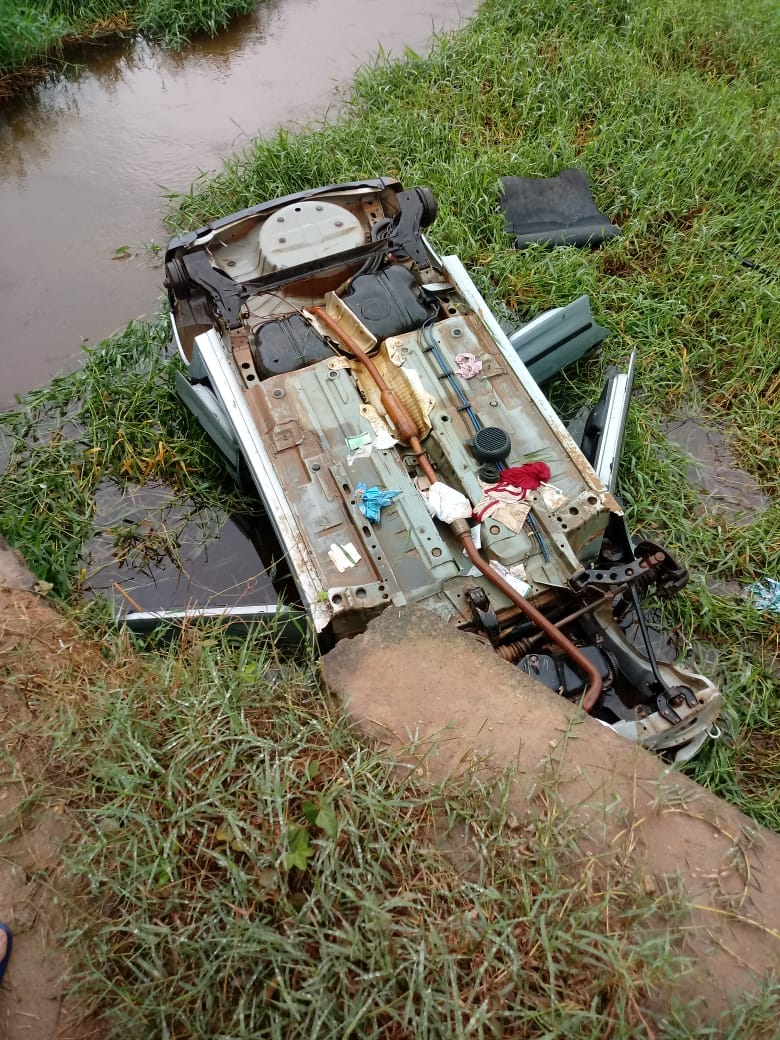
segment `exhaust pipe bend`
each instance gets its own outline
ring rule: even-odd
[[[473,541],[466,521],[456,521],[450,525],[469,559],[485,577],[505,595],[571,659],[588,676],[589,684],[581,700],[581,706],[588,713],[592,710],[602,692],[602,677],[591,661],[573,644],[569,638],[504,579],[482,558]]]
[[[580,703],[587,713],[592,710],[602,690],[602,678],[595,666],[563,633],[491,567],[480,555],[471,536],[468,521],[457,520],[450,524],[451,529],[474,566],[560,648],[588,676],[589,684]],[[388,386],[371,358],[323,307],[315,306],[308,309],[339,338],[347,348],[363,365],[377,386],[383,406],[395,426],[399,439],[409,445],[419,461],[420,467],[430,483],[438,482],[439,478],[421,444],[417,425],[396,393]]]

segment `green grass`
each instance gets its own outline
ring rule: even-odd
[[[228,481],[215,448],[176,397],[173,387],[173,366],[167,351],[171,328],[166,316],[148,324],[131,323],[121,335],[85,352],[83,367],[28,395],[19,409],[0,415],[0,443],[5,442],[8,462],[0,479],[0,529],[10,543],[21,548],[32,571],[53,586],[53,594],[61,600],[78,599],[82,575],[79,569],[89,539],[96,533],[95,496],[103,481],[113,481],[118,487],[163,481],[180,496],[225,512],[255,513],[257,508]]]
[[[680,947],[684,904],[674,889],[648,897],[625,869],[620,848],[596,858],[549,788],[521,823],[506,808],[509,775],[488,783],[467,777],[433,787],[357,742],[322,692],[311,661],[285,661],[261,638],[233,648],[216,638],[191,633],[186,648],[146,655],[143,668],[121,666],[128,649],[114,641],[115,661],[87,711],[75,713],[64,736],[62,716],[54,724],[80,804],[80,837],[69,852],[70,868],[86,891],[70,940],[80,964],[77,991],[85,1006],[107,1007],[112,1035],[140,1038],[407,1038],[555,1037],[628,1039],[650,1036],[647,998],[660,998],[686,965]],[[758,1038],[776,1010],[774,991],[739,1011]],[[655,1023],[667,1038],[691,1036],[683,1012]]]
[[[187,0],[186,4],[178,0],[142,0],[137,9],[136,22],[138,29],[146,35],[164,42],[170,46],[179,46],[196,33],[206,33],[213,36],[226,27],[236,15],[247,13],[257,6],[258,0]]]
[[[669,546],[694,574],[670,615],[686,639],[715,656],[707,668],[724,689],[723,738],[705,749],[688,771],[765,825],[780,831],[776,618],[712,584],[780,575],[776,462],[780,456],[778,155],[780,31],[776,6],[749,0],[574,4],[493,0],[465,32],[439,40],[431,56],[378,65],[359,75],[345,115],[313,132],[285,133],[256,145],[178,201],[170,222],[178,230],[267,198],[325,183],[387,173],[434,188],[441,212],[430,234],[439,250],[458,252],[501,318],[524,319],[588,292],[597,322],[614,330],[600,351],[550,388],[555,405],[565,414],[598,393],[605,367],[639,351],[636,389],[624,451],[620,491],[633,524]],[[468,782],[429,792],[353,740],[318,689],[309,661],[284,662],[261,640],[235,649],[201,635],[176,652],[135,654],[107,639],[106,652],[125,662],[73,718],[52,722],[57,760],[70,762],[72,790],[81,807],[82,839],[71,853],[73,870],[90,881],[93,912],[73,936],[84,999],[111,1007],[116,1033],[131,1037],[484,1037],[648,1036],[636,1009],[677,972],[675,899],[649,900],[608,863],[594,863],[552,798],[539,807],[528,831],[518,831],[502,810],[502,792]],[[173,397],[164,323],[136,327],[88,354],[84,369],[31,396],[1,423],[12,453],[0,485],[0,528],[63,598],[73,591],[98,481],[162,478],[197,496],[225,502],[226,490],[207,444]],[[495,204],[501,174],[550,175],[571,164],[587,169],[597,203],[622,227],[622,237],[597,250],[512,251]],[[700,497],[687,481],[685,459],[665,439],[662,422],[680,410],[702,417],[726,432],[738,459],[771,499],[768,508],[740,526],[724,514],[702,515]],[[777,991],[770,989],[729,1024],[713,1023],[695,1036],[772,1037],[776,1033]],[[442,834],[468,826],[474,864],[465,874],[441,845]],[[683,1009],[653,1031],[668,1038],[692,1036]],[[763,266],[773,278],[741,265],[742,258]]]
[[[234,16],[251,11],[258,0],[130,0],[126,3],[118,0],[38,0],[34,3],[20,4],[13,0],[0,0],[0,96],[12,93],[32,80],[31,73],[63,58],[63,48],[76,42],[88,42],[107,36],[138,32],[173,47],[178,47],[195,34],[206,33],[213,36],[226,27]]]

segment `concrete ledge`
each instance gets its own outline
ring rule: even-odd
[[[644,885],[681,884],[692,908],[686,951],[695,957],[693,973],[681,978],[673,996],[687,1004],[698,1000],[701,1018],[708,1020],[759,986],[777,967],[780,956],[780,839],[648,752],[624,740],[495,655],[491,648],[461,633],[426,610],[388,608],[362,635],[340,643],[322,659],[322,672],[327,685],[341,700],[348,717],[365,736],[381,741],[394,756],[415,756],[434,782],[464,770],[512,767],[517,773],[511,796],[518,817],[529,810],[529,795],[539,784],[554,781],[558,797],[587,824],[589,839],[611,853],[619,848]]]

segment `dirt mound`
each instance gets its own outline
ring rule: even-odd
[[[780,839],[651,754],[584,715],[575,706],[500,659],[491,648],[465,636],[427,611],[407,607],[384,611],[362,635],[341,642],[323,660],[324,678],[362,733],[384,742],[394,755],[408,756],[435,782],[469,769],[513,768],[516,772],[510,807],[519,819],[530,809],[534,793],[544,787],[583,823],[596,854],[619,857],[647,891],[676,891],[680,884],[688,907],[686,949],[693,967],[664,999],[675,998],[708,1022],[758,988],[776,970],[780,941]]]

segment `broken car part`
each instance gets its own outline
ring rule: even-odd
[[[593,320],[587,295],[583,295],[566,306],[545,311],[509,335],[509,340],[537,383],[543,384],[563,368],[579,359],[591,348],[604,340],[610,334]]]
[[[572,422],[567,425],[569,430],[598,475],[612,493],[616,490],[618,469],[633,384],[636,351],[632,351],[627,371],[623,374],[613,366],[608,366],[606,382],[599,399],[595,406],[581,410]]]
[[[533,656],[550,685],[629,738],[673,756],[709,730],[719,710],[720,693],[708,678],[680,664],[649,659],[645,646],[630,643],[619,623],[635,588],[673,592],[681,580],[678,566],[661,547],[632,544],[619,505],[553,410],[456,256],[438,257],[423,232],[435,217],[435,200],[425,188],[405,191],[397,181],[386,178],[314,189],[231,215],[170,243],[165,264],[174,334],[186,371],[177,384],[183,400],[208,430],[230,473],[255,489],[271,522],[313,631],[323,646],[361,631],[382,610],[414,601],[493,646],[499,655],[528,669]],[[360,508],[365,488],[383,500],[381,518]],[[579,301],[568,322],[573,333],[585,313]]]
[[[305,617],[301,611],[273,604],[220,606],[152,611],[129,611],[124,617],[124,622],[130,631],[138,635],[145,636],[160,629],[177,630],[205,621],[212,622],[217,621],[228,631],[246,631],[254,626],[260,626],[271,631],[283,642],[298,642],[305,627]]]
[[[502,189],[499,204],[507,222],[507,230],[513,237],[516,248],[523,248],[534,243],[550,246],[571,245],[581,247],[594,247],[619,234],[621,230],[596,208],[586,174],[580,169],[566,169],[553,178],[535,178],[507,176],[501,178]]]

